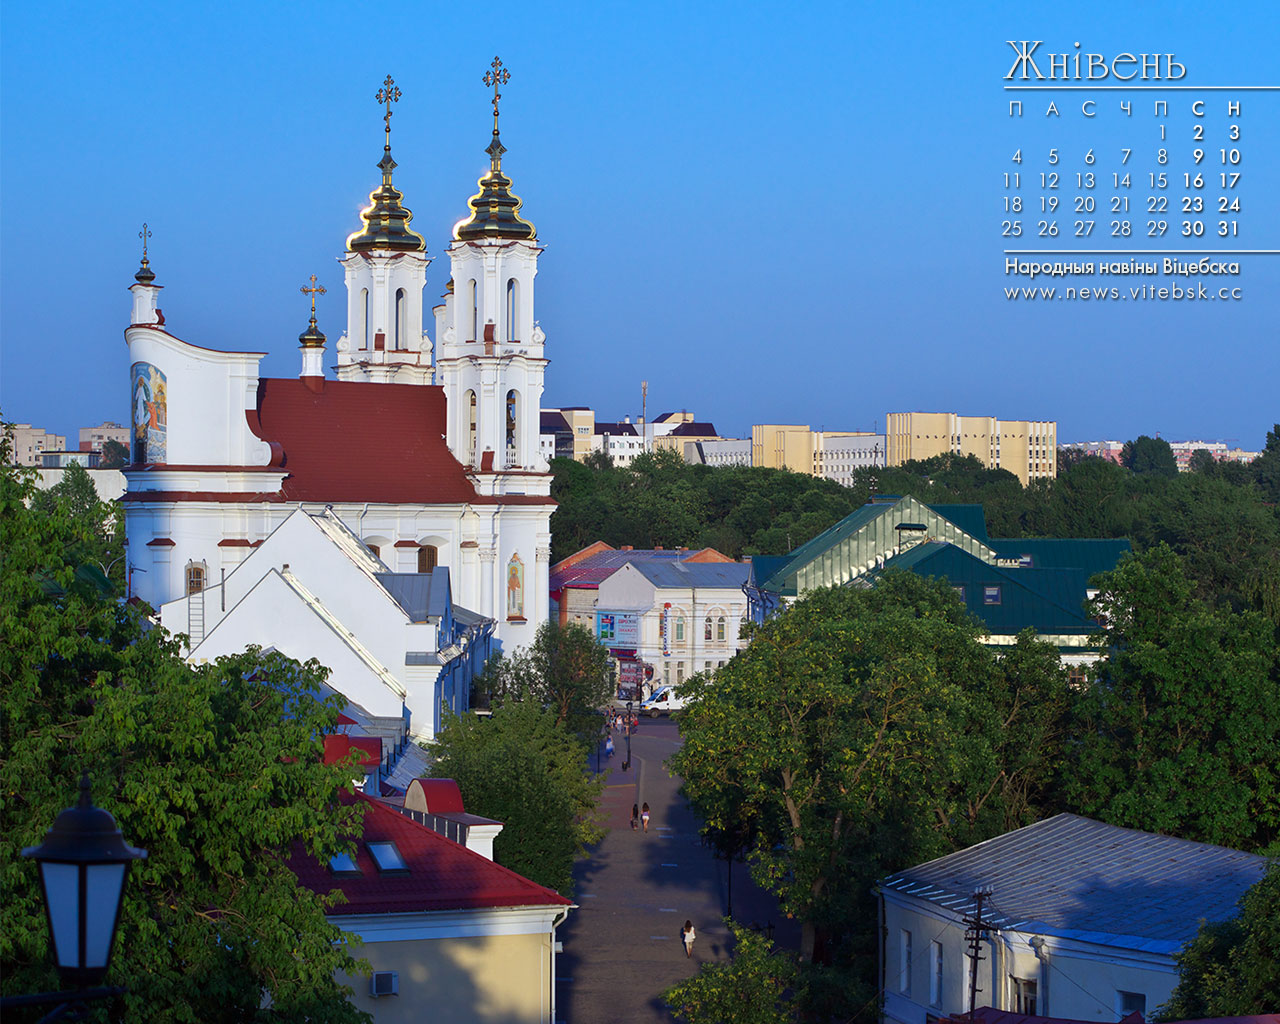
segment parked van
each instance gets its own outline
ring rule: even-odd
[[[663,685],[654,691],[653,695],[641,704],[641,712],[651,717],[657,717],[661,714],[681,710],[685,708],[687,701],[676,695],[675,687],[671,685]]]

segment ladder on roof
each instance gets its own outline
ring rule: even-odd
[[[204,639],[205,619],[205,590],[202,589],[188,595],[188,635],[190,639],[190,647],[193,651]]]

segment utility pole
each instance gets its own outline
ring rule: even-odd
[[[647,381],[642,381],[642,452],[648,452],[647,394]]]
[[[966,927],[965,939],[968,945],[971,960],[970,975],[968,1020],[973,1024],[976,1005],[976,995],[981,990],[977,985],[979,961],[985,959],[981,954],[981,943],[984,931],[982,920],[983,903],[991,894],[990,889],[981,889],[974,892],[975,909],[972,916],[966,916],[964,920]]]

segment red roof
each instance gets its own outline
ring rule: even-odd
[[[339,876],[295,846],[289,865],[302,885],[319,894],[341,889],[348,901],[333,908],[330,914],[400,913],[505,907],[573,905],[568,899],[509,870],[358,792],[341,796],[344,804],[359,802],[365,806],[363,834],[357,845],[355,862],[361,874]],[[380,874],[365,844],[380,841],[393,841],[409,871],[401,874]]]
[[[1090,1024],[1079,1019],[1039,1016],[995,1009],[989,1006],[977,1008],[972,1016],[980,1024]],[[1259,1014],[1245,1016],[1210,1018],[1171,1022],[1169,1024],[1280,1024],[1280,1014]],[[970,1018],[966,1012],[943,1018],[943,1024],[968,1024]],[[1143,1014],[1135,1012],[1122,1018],[1119,1024],[1143,1024]]]
[[[382,740],[375,736],[353,736],[346,733],[325,734],[324,741],[324,763],[331,764],[346,758],[354,749],[361,753],[354,763],[368,766],[367,771],[376,768],[382,757]]]
[[[257,424],[249,417],[251,429],[263,440],[282,447],[286,476],[281,493],[286,501],[365,501],[381,503],[442,504],[476,502],[477,494],[465,471],[445,444],[446,400],[442,386],[326,381],[321,392],[314,392],[299,379],[261,379],[258,390]]]

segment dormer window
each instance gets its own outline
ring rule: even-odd
[[[367,842],[366,846],[380,873],[386,874],[393,873],[408,873],[408,868],[397,848],[393,841],[378,841],[374,842]]]

